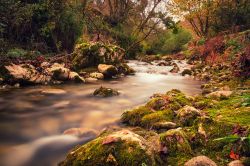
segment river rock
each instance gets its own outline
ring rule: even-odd
[[[118,74],[118,71],[116,67],[112,65],[100,64],[98,66],[98,71],[104,75],[106,77],[110,77],[114,76]]]
[[[119,94],[120,93],[116,90],[109,88],[101,87],[97,89],[96,89],[93,94],[95,96],[105,97],[118,96]]]
[[[48,70],[51,74],[53,79],[55,80],[62,81],[72,81],[76,82],[83,83],[85,82],[84,78],[80,77],[78,73],[70,71],[70,69],[64,67],[66,66],[63,64],[54,63]]]
[[[101,73],[97,72],[93,72],[92,74],[91,72],[89,76],[93,78],[99,79],[103,79],[104,77],[105,76]]]
[[[237,160],[231,162],[227,165],[230,166],[243,166],[245,165],[241,162],[243,161]]]
[[[39,73],[35,68],[35,67],[29,64],[23,64],[19,65],[11,64],[7,66],[5,66],[6,71],[5,78],[5,82],[14,83],[27,84],[45,84],[51,81],[51,77],[47,75]]]
[[[169,71],[172,73],[177,73],[181,70],[180,69],[176,63],[174,63],[174,67]]]
[[[163,56],[162,55],[161,59],[167,61],[172,61],[173,59],[171,56],[167,55]]]
[[[188,75],[192,75],[192,71],[189,69],[184,69],[182,73],[180,74],[183,76]]]
[[[83,77],[79,76],[79,74],[75,72],[70,72],[69,75],[69,81],[73,81],[77,83],[85,83],[85,79]]]
[[[217,98],[226,97],[226,98],[232,95],[232,91],[225,91],[221,90],[223,91],[216,91],[208,94],[207,96],[210,97],[216,97]]]
[[[187,106],[185,106],[177,111],[177,117],[182,124],[185,125],[191,125],[193,121],[194,120],[199,116],[201,115],[200,111],[195,108],[191,106],[185,105]]]
[[[184,166],[217,166],[216,163],[207,157],[205,156],[198,156],[196,157],[195,157],[191,159],[184,164]]]
[[[0,77],[0,85],[3,83],[4,79]]]
[[[64,161],[60,163],[61,166],[74,165],[84,166],[101,165],[149,165],[156,165],[156,159],[159,157],[152,147],[151,147],[143,137],[127,129],[123,129],[118,131],[113,132],[107,135],[101,136],[90,142],[76,148],[69,153],[67,157]]]
[[[161,146],[166,149],[165,153],[169,154],[174,153],[180,153],[191,154],[192,152],[192,150],[190,144],[189,144],[187,135],[185,133],[182,129],[183,128],[178,128],[176,129],[172,129],[160,134],[161,142]]]
[[[126,63],[122,63],[116,66],[118,70],[119,74],[132,75],[135,73],[135,70],[127,65]]]
[[[173,129],[177,127],[176,123],[170,122],[158,122],[153,124],[153,128],[158,130],[161,129]]]

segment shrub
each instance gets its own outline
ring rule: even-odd
[[[236,76],[245,78],[249,78],[250,76],[250,45],[248,45],[245,49],[245,51],[233,62],[232,63],[233,67],[234,67],[233,69]]]
[[[203,47],[202,57],[203,56],[205,58],[211,54],[212,52],[215,53],[223,53],[225,46],[224,41],[224,37],[222,36],[218,36],[216,37],[209,39],[211,40],[206,41],[206,42]]]

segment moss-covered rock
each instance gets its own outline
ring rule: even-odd
[[[173,119],[173,115],[174,116],[172,111],[170,110],[166,110],[162,111],[158,111],[150,114],[148,114],[142,117],[141,122],[140,122],[142,126],[149,128],[151,128],[155,123],[160,122],[171,121]]]
[[[126,63],[121,63],[117,65],[116,66],[118,70],[118,73],[121,74],[127,75],[131,75],[135,74],[135,70],[127,65]]]
[[[159,97],[157,97],[152,99],[145,105],[148,107],[154,110],[161,110],[165,109],[167,104],[168,104],[168,102],[167,98]]]
[[[117,131],[108,135],[99,137],[96,139],[82,146],[76,148],[70,152],[65,160],[60,164],[61,166],[72,165],[81,165],[86,166],[101,165],[106,166],[115,165],[113,166],[122,165],[129,165],[133,166],[144,165],[160,165],[157,154],[150,146],[146,140],[142,137],[128,130],[124,129],[123,130]]]
[[[110,45],[112,44],[107,45],[102,43],[97,42],[95,43],[83,43],[77,44],[72,55],[72,60],[73,68],[77,70],[83,69],[83,68],[91,66],[96,66],[101,63],[109,63],[107,64],[118,62],[122,60],[125,52],[123,49],[115,45]]]
[[[116,90],[109,88],[101,87],[97,89],[96,89],[93,94],[95,96],[105,97],[118,96],[119,94],[120,93]]]
[[[178,129],[173,129],[169,130],[164,133],[160,134],[160,138],[162,146],[165,147],[166,147],[166,153],[170,155],[171,156],[175,156],[179,153],[185,153],[188,155],[192,154],[192,150],[188,140],[188,138],[186,134],[182,129],[183,128],[176,128]]]
[[[147,107],[145,106],[141,106],[139,107],[129,111],[124,112],[122,115],[121,119],[123,123],[128,124],[133,126],[137,126],[138,124],[138,127],[141,123],[142,118],[146,115],[153,113],[153,111]]]
[[[177,112],[177,117],[179,121],[179,123],[181,123],[183,125],[192,125],[195,119],[199,116],[201,116],[201,112],[195,108],[191,106],[185,105],[187,106],[185,106],[179,110]]]
[[[191,98],[189,98],[184,94],[180,91],[175,89],[172,90],[167,92],[166,94],[162,95],[158,95],[152,98],[146,105],[147,106],[154,110],[162,110],[166,109],[174,111],[176,111],[183,107],[183,106],[187,105],[191,103]]]

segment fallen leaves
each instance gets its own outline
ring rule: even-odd
[[[238,154],[237,154],[232,150],[231,149],[229,157],[232,159],[237,160],[240,158]]]

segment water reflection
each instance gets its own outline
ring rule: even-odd
[[[8,160],[0,160],[10,165],[34,165],[34,161],[43,165],[53,165],[62,159],[67,151],[74,145],[80,142],[83,142],[91,138],[78,139],[74,137],[68,137],[60,135],[69,128],[87,128],[99,130],[116,122],[124,110],[145,103],[153,93],[165,92],[174,88],[179,89],[188,94],[196,94],[200,92],[200,82],[194,80],[188,77],[183,77],[178,74],[172,74],[168,72],[172,67],[158,66],[136,61],[132,61],[128,64],[138,72],[135,76],[130,76],[111,81],[100,81],[94,84],[82,85],[43,86],[24,88],[0,92],[0,155],[3,156],[11,149],[11,157],[22,154],[18,162],[12,163]],[[97,98],[92,96],[93,91],[101,85],[119,90],[122,94],[118,97],[104,98]],[[185,67],[185,62],[180,66]],[[47,156],[47,161],[43,158]],[[37,156],[44,156],[40,158]]]

